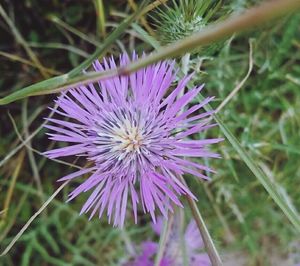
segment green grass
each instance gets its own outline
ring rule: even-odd
[[[216,99],[212,105],[215,109],[246,75],[248,69],[249,39],[253,41],[253,70],[241,89],[218,114],[224,126],[223,131],[231,131],[226,136],[218,127],[210,131],[208,135],[226,137],[225,141],[213,148],[222,155],[222,159],[205,161],[217,171],[209,184],[200,182],[190,176],[185,179],[199,199],[198,205],[214,242],[221,254],[235,252],[245,257],[249,265],[271,265],[272,254],[277,254],[278,260],[292,255],[292,244],[297,244],[298,232],[273,199],[277,197],[290,207],[283,206],[283,210],[299,210],[300,200],[298,189],[300,182],[299,152],[300,148],[300,87],[299,82],[300,70],[299,13],[268,24],[262,28],[233,37],[208,58],[205,53],[193,54],[190,60],[190,70],[197,71],[193,83],[206,83],[203,95],[215,95]],[[23,37],[48,74],[47,69],[75,76],[95,58],[104,54],[119,54],[123,46],[129,51],[134,47],[138,52],[159,49],[158,36],[150,36],[138,21],[123,34],[126,24],[111,40],[106,37],[114,28],[113,24],[121,24],[124,16],[133,13],[125,1],[104,1],[105,20],[97,18],[96,14],[100,1],[66,3],[62,1],[49,1],[47,5],[41,5],[35,0],[29,0],[17,5],[10,2],[3,6],[18,31]],[[108,225],[105,219],[99,220],[95,218],[88,222],[87,216],[77,216],[80,208],[85,199],[83,195],[71,203],[64,203],[67,194],[76,184],[71,184],[51,203],[45,214],[38,217],[5,257],[0,258],[2,265],[119,265],[121,258],[129,258],[128,245],[137,246],[142,240],[154,238],[147,215],[140,215],[140,224],[136,227],[129,218],[125,235]],[[12,115],[24,139],[26,127],[31,135],[49,113],[45,107],[54,104],[52,94],[28,98],[27,107],[23,100],[0,107],[0,163],[10,152],[14,155],[0,165],[0,212],[5,204],[11,187],[12,194],[7,209],[0,213],[0,244],[1,253],[24,224],[39,208],[41,204],[32,166],[26,148],[16,149],[20,142],[8,114]],[[20,88],[44,80],[40,65],[34,67],[1,56],[0,96],[4,97]],[[49,160],[34,152],[35,163],[41,180],[44,200],[48,198],[58,187],[56,180],[73,169]],[[0,51],[28,60],[36,65],[32,58],[14,37],[4,20],[0,17]],[[50,144],[43,129],[31,140],[32,147],[40,152],[46,150]],[[221,9],[234,11],[253,5],[250,1],[225,1]],[[49,14],[54,14],[62,21],[80,33],[76,34],[49,19]],[[95,47],[84,38],[103,44],[98,51],[83,64],[85,57],[93,53]],[[276,192],[272,198],[262,185],[265,179]],[[16,185],[12,181],[17,164],[21,164],[21,171],[16,177]],[[153,20],[148,16],[148,23],[155,30]],[[186,208],[186,218],[191,219],[191,212]],[[28,114],[24,125],[24,107]],[[120,42],[112,42],[118,34]],[[300,253],[300,247],[296,248],[296,253]],[[17,16],[21,10],[24,16]],[[25,156],[22,160],[22,151]]]

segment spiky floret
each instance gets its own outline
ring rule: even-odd
[[[202,86],[193,88],[177,100],[177,95],[183,90],[190,79],[192,75],[187,76],[180,81],[173,91],[169,92],[175,78],[174,63],[165,61],[147,67],[129,75],[102,80],[96,83],[70,89],[60,95],[56,101],[59,108],[54,112],[62,118],[49,118],[50,125],[45,126],[51,130],[50,139],[70,143],[69,146],[52,150],[45,152],[48,157],[53,158],[74,155],[85,157],[91,166],[61,178],[60,181],[72,179],[89,173],[89,177],[70,194],[70,200],[87,191],[94,190],[82,208],[81,213],[91,212],[91,217],[98,213],[99,219],[106,210],[110,222],[113,218],[113,224],[121,226],[124,224],[127,202],[129,197],[136,222],[138,205],[140,202],[144,212],[150,213],[154,222],[156,207],[166,217],[168,210],[172,211],[172,203],[182,207],[178,197],[183,194],[193,195],[186,186],[182,184],[179,177],[185,173],[192,174],[200,178],[206,178],[202,171],[213,171],[203,165],[187,160],[186,157],[218,157],[218,155],[207,150],[206,145],[220,141],[220,139],[213,139],[191,140],[187,138],[195,133],[204,131],[213,126],[209,124],[211,112],[200,112],[201,108],[213,98],[206,98],[203,102],[188,108],[189,103],[200,91]],[[94,64],[95,71],[101,71],[116,68],[115,59],[111,58],[100,64],[97,60]],[[121,55],[119,61],[122,66],[126,65],[130,60],[127,55]],[[178,111],[185,109],[182,113]]]
[[[157,35],[162,44],[166,45],[182,39],[195,33],[201,30],[211,22],[212,18],[220,7],[220,1],[192,0],[172,0],[169,5],[165,5],[165,8],[159,9],[153,17],[156,25],[158,34]],[[219,46],[216,44],[201,50],[207,54],[207,55],[215,50]],[[199,49],[195,51],[200,51]]]

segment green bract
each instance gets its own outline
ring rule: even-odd
[[[222,19],[223,15],[218,16],[217,12],[220,7],[221,1],[216,1],[214,4],[213,1],[195,0],[178,0],[180,1],[173,0],[170,5],[165,5],[165,8],[159,9],[156,14],[153,18],[157,27],[157,36],[160,42],[164,45],[170,44],[176,41],[180,40],[197,32],[201,30],[210,23]],[[194,51],[198,53],[200,52],[206,55],[211,54],[217,50],[223,42],[219,42],[209,46],[203,47]]]

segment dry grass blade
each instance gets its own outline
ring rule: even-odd
[[[17,42],[21,44],[28,55],[29,57],[39,70],[43,77],[45,78],[49,77],[48,73],[44,70],[46,69],[44,68],[35,54],[28,45],[24,38],[23,37],[15,26],[13,22],[7,14],[3,8],[1,4],[0,5],[0,14],[8,25],[11,30],[17,41]]]
[[[44,123],[43,123],[31,134],[20,144],[16,147],[9,153],[4,157],[2,161],[0,161],[0,167],[1,167],[13,156],[29,142],[27,141],[29,141],[41,131],[48,122],[45,119]],[[58,106],[56,104],[53,109],[50,113],[48,117],[49,118],[51,118],[55,112]],[[17,128],[15,125],[15,129]],[[14,120],[12,119],[11,119],[12,121]],[[18,132],[17,130],[16,132]],[[13,123],[14,125],[14,122]]]
[[[43,189],[40,176],[35,157],[32,150],[30,148],[32,147],[31,142],[31,140],[30,139],[27,143],[26,147],[28,156],[32,171],[34,179],[36,183],[39,194],[39,196],[42,203],[43,201]],[[26,99],[23,101],[22,110],[22,119],[25,136],[26,140],[30,136],[28,126],[28,119],[27,115],[28,99]]]
[[[154,1],[150,4],[142,11],[142,15],[143,15],[154,9],[160,5],[163,4],[164,4],[169,0],[156,0]]]
[[[163,47],[156,52],[148,56],[139,59],[126,66],[112,70],[86,74],[78,76],[78,74],[94,60],[96,55],[105,51],[111,42],[115,41],[115,37],[121,35],[119,26],[114,33],[109,36],[106,40],[107,46],[101,47],[87,60],[67,74],[37,83],[15,92],[1,99],[0,100],[0,105],[4,105],[19,99],[35,95],[39,95],[58,92],[68,88],[81,86],[101,80],[113,77],[117,75],[127,75],[149,65],[159,61],[189,52],[194,49],[201,46],[210,44],[235,33],[251,29],[278,17],[282,16],[289,12],[295,11],[300,8],[300,1],[296,0],[278,0],[267,2],[246,11],[243,14],[233,15],[224,21],[213,24],[194,34],[170,45]],[[125,21],[123,25],[124,29],[127,27],[128,21]],[[136,12],[134,18],[139,17]]]
[[[8,212],[6,211],[10,208],[9,207],[12,197],[13,193],[17,178],[18,178],[20,171],[24,160],[24,156],[25,154],[23,150],[18,157],[16,164],[16,166],[13,172],[10,185],[8,191],[7,190],[7,195],[4,202],[3,210],[6,210],[1,218],[4,220],[6,219]]]
[[[193,198],[188,195],[185,196],[187,200],[193,216],[203,240],[204,245],[207,253],[213,266],[221,266],[222,262],[217,250],[214,244],[207,228],[200,212],[196,203],[193,199]],[[184,185],[188,187],[183,177],[181,177],[181,180]]]
[[[145,28],[151,36],[155,36],[155,33],[149,25],[147,21],[144,17],[143,15],[147,13],[143,13],[140,18],[141,23]],[[131,8],[135,11],[136,11],[138,7],[134,0],[128,0],[128,2]]]
[[[13,239],[10,243],[0,255],[0,257],[5,256],[10,250],[22,235],[30,225],[41,212],[45,209],[58,194],[69,182],[69,180],[65,182],[51,195],[51,196],[42,206],[27,222]]]
[[[33,67],[38,68],[37,65],[28,60],[25,59],[19,56],[14,54],[10,54],[2,51],[0,51],[0,55],[9,59],[13,61],[19,62]],[[43,70],[52,75],[58,75],[62,73],[55,70],[49,69],[51,68],[46,68],[42,66]]]
[[[160,238],[158,249],[155,259],[155,261],[154,265],[156,266],[160,266],[161,261],[163,258],[164,253],[167,243],[171,230],[173,224],[174,218],[174,214],[170,212],[169,211],[168,218],[169,219],[164,219],[164,222],[161,235]]]
[[[27,138],[24,141],[23,139],[12,116],[9,113],[9,117],[11,121],[15,131],[21,143],[18,147],[23,147],[24,145],[27,149],[32,151],[46,159],[46,158],[43,153],[31,147],[33,146],[29,145],[28,146],[28,141],[29,141],[33,138],[32,134]],[[78,169],[82,169],[83,168],[74,164],[70,163],[57,159],[50,159],[53,161],[70,167]],[[40,128],[36,129],[39,130],[40,130]],[[35,131],[33,134],[36,132],[38,131]],[[18,152],[16,151],[15,151],[13,152]],[[44,123],[43,125],[45,125]]]
[[[249,42],[249,65],[248,70],[246,75],[241,82],[240,81],[237,85],[231,92],[222,102],[217,108],[214,113],[218,113],[231,99],[235,96],[245,83],[249,77],[252,71],[253,67],[253,44],[251,40]]]

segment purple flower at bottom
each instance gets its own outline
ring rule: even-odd
[[[146,241],[142,243],[141,254],[138,256],[131,262],[126,263],[124,266],[154,266],[153,259],[157,252],[158,246],[158,244],[154,242],[148,241]],[[171,261],[167,258],[162,258],[161,263],[160,261],[160,266],[172,266],[172,265]]]
[[[127,76],[119,76],[107,79],[85,86],[70,89],[59,96],[56,101],[59,108],[54,112],[61,118],[49,118],[50,125],[45,126],[53,132],[48,133],[51,140],[70,143],[68,146],[51,150],[44,153],[50,158],[63,157],[73,155],[84,157],[90,166],[61,178],[59,181],[67,181],[88,173],[88,177],[68,196],[70,201],[83,192],[92,191],[88,199],[82,208],[81,213],[91,212],[90,218],[97,213],[100,218],[106,211],[109,222],[113,221],[114,226],[123,226],[129,200],[137,223],[137,207],[141,205],[145,213],[149,213],[155,223],[155,211],[157,207],[165,217],[174,204],[182,207],[179,197],[187,194],[194,197],[187,187],[181,183],[180,178],[183,174],[191,174],[199,178],[207,179],[203,171],[214,171],[207,167],[185,158],[220,157],[206,149],[206,145],[218,142],[222,139],[188,139],[191,135],[204,131],[215,125],[209,124],[212,111],[207,112],[201,111],[204,105],[211,101],[214,97],[209,97],[192,107],[190,103],[200,91],[203,86],[193,88],[183,94],[179,94],[184,90],[192,75],[186,76],[176,86],[172,85],[175,80],[174,62],[164,61],[147,67]],[[96,60],[93,65],[96,72],[117,68],[114,58],[104,59],[102,64]],[[130,61],[129,57],[125,54],[120,56],[119,61],[121,66],[127,65]],[[133,61],[138,57],[133,55]]]
[[[179,220],[181,219],[176,219],[173,226],[171,227],[171,231],[167,241],[163,257],[160,263],[160,266],[179,266],[184,265],[184,255],[182,251],[183,249],[182,245],[184,245],[186,254],[187,264],[190,266],[211,266],[210,260],[207,254],[200,251],[204,248],[202,239],[196,224],[194,220],[189,223],[184,233],[183,240],[184,244],[180,238]],[[141,254],[138,256],[131,262],[126,263],[124,266],[154,266],[154,260],[158,250],[158,243],[153,242],[149,241],[144,241],[146,242],[142,242]],[[153,225],[153,229],[156,234],[160,235],[162,228],[162,217],[159,217],[157,225]]]

